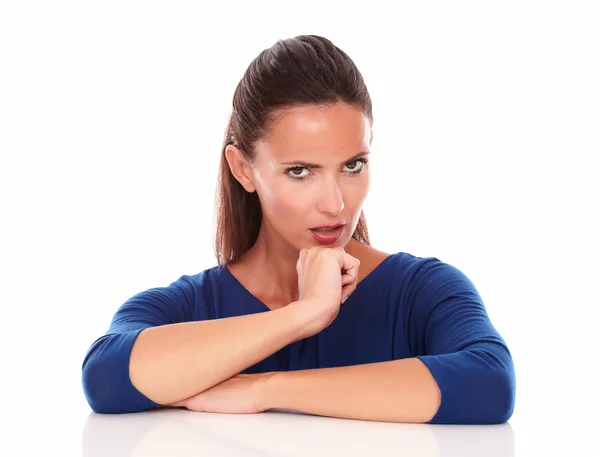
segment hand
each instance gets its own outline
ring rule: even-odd
[[[294,303],[298,310],[303,313],[309,323],[304,330],[304,338],[314,335],[331,324],[339,312],[340,306],[356,288],[360,261],[346,253],[342,247],[331,248],[313,247],[301,249],[297,263],[299,294],[298,302]]]
[[[259,374],[238,374],[196,395],[178,402],[172,403],[166,406],[178,407],[182,406],[194,411],[205,412],[241,414],[247,414],[263,412],[267,410],[265,399],[265,388],[266,380],[271,377],[274,373],[261,373]]]

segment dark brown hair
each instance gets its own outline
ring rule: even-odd
[[[373,121],[371,99],[361,74],[349,56],[326,38],[313,35],[303,35],[292,38],[279,40],[271,47],[262,51],[249,65],[235,91],[233,98],[233,109],[226,131],[222,150],[215,202],[216,223],[215,252],[219,265],[237,261],[256,241],[262,221],[262,211],[257,192],[248,193],[231,172],[225,155],[226,147],[231,144],[240,149],[249,163],[254,163],[255,155],[254,146],[258,140],[266,137],[274,121],[290,107],[311,104],[330,104],[345,102],[361,110],[368,118],[372,127]],[[370,244],[366,220],[362,211],[356,229],[352,237],[365,244]]]

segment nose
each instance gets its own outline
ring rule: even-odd
[[[320,212],[328,213],[334,216],[340,215],[344,208],[344,203],[342,191],[336,179],[331,179],[326,181],[323,189],[321,190],[322,194],[320,195],[318,208]]]

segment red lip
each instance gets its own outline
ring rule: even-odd
[[[343,226],[346,224],[344,223],[339,223],[335,224],[326,225],[315,227],[310,228],[310,230],[318,229],[322,229],[333,228]]]
[[[325,245],[336,243],[344,231],[344,225],[338,226],[338,228],[330,232],[319,232],[311,229],[311,233],[314,239],[319,243]],[[330,226],[326,228],[331,228]]]

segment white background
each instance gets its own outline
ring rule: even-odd
[[[600,245],[598,163],[600,148],[600,16],[597,2],[551,1],[355,2],[213,2],[8,2],[0,4],[0,170],[1,226],[0,250],[3,323],[1,335],[3,406],[12,424],[7,435],[26,438],[28,429],[36,430],[29,444],[49,448],[60,443],[63,455],[80,453],[81,428],[90,410],[81,390],[81,364],[89,345],[106,331],[117,306],[136,293],[213,266],[212,215],[219,156],[234,89],[251,60],[277,40],[307,33],[326,36],[351,56],[366,80],[374,105],[373,184],[365,208],[373,245],[380,250],[436,257],[461,269],[479,289],[493,322],[513,352],[517,377],[517,401],[512,423],[518,456],[538,451],[599,446],[592,439],[598,425],[597,326]]]

